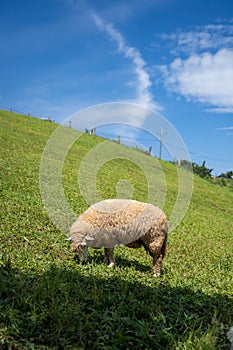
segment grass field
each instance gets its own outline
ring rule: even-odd
[[[41,158],[47,141],[58,125],[36,119],[2,111],[0,115],[1,135],[1,207],[0,266],[0,349],[7,349],[142,349],[191,349],[196,350],[229,349],[226,332],[233,323],[233,192],[230,187],[221,187],[194,176],[194,186],[192,199],[185,217],[178,227],[170,234],[167,253],[164,263],[164,274],[158,279],[153,279],[151,259],[142,249],[135,250],[122,247],[116,249],[116,269],[108,269],[103,263],[103,251],[90,249],[90,262],[86,265],[80,265],[63,233],[51,222],[43,205],[40,193],[39,180]],[[142,170],[136,164],[126,159],[114,159],[104,164],[98,171],[96,185],[103,198],[117,197],[116,186],[120,179],[129,180],[134,189],[134,199],[146,201],[148,192],[147,182]],[[65,159],[62,176],[65,195],[69,204],[78,215],[88,207],[79,190],[77,179],[77,170],[83,158],[103,140],[94,136],[83,134],[77,143],[72,146]],[[161,165],[166,181],[166,197],[163,209],[169,217],[176,200],[178,188],[177,172],[175,165],[162,161]],[[133,149],[129,152],[136,152],[151,169],[158,164],[157,160]]]

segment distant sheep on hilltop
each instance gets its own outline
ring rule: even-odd
[[[154,277],[160,276],[162,262],[165,255],[168,230],[168,226],[166,216],[161,209],[150,204],[140,202],[132,200],[116,199],[112,199],[102,201],[93,205],[80,216],[78,218],[72,226],[70,231],[71,235],[71,239],[74,251],[78,253],[81,262],[87,261],[88,255],[88,247],[100,248],[105,247],[105,261],[110,267],[114,267],[114,246],[123,244],[131,248],[137,248],[143,246],[153,259],[153,269]]]

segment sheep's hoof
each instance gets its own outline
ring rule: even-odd
[[[114,262],[111,263],[107,266],[110,268],[114,268],[115,265]]]
[[[162,272],[155,272],[153,275],[154,278],[156,278],[160,277],[161,273]]]

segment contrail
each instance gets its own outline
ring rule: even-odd
[[[134,70],[137,77],[137,91],[136,102],[143,105],[157,110],[161,110],[163,109],[160,105],[153,101],[153,97],[149,90],[152,84],[148,73],[146,70],[146,63],[143,59],[139,50],[133,47],[127,45],[121,33],[116,30],[112,24],[105,24],[100,17],[94,14],[92,16],[97,27],[102,31],[106,32],[110,39],[115,41],[117,43],[119,52],[123,53],[124,57],[131,59],[134,66]]]

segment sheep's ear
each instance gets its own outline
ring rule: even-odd
[[[92,241],[95,239],[93,237],[87,236],[85,238],[85,242],[87,243]]]

